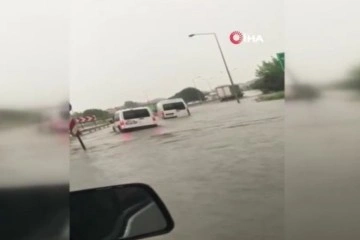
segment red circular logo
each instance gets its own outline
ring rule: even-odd
[[[235,31],[231,33],[230,36],[230,41],[234,44],[240,44],[243,40],[243,35],[242,33],[238,31]]]

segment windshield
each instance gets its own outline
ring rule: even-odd
[[[123,114],[125,120],[135,119],[140,118],[150,117],[150,112],[146,109],[135,109],[137,110],[132,110],[124,111]]]
[[[163,105],[163,108],[165,111],[170,110],[182,110],[186,109],[186,108],[183,102],[177,102],[173,103],[168,103]]]

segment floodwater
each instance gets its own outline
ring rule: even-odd
[[[191,108],[193,115],[189,118],[162,121],[159,128],[124,134],[115,134],[110,127],[83,137],[88,150],[85,154],[76,140],[71,143],[70,179],[72,190],[134,182],[148,183],[157,191],[168,207],[175,220],[175,230],[169,234],[153,239],[281,239],[285,229],[287,239],[359,239],[360,199],[360,150],[360,100],[356,94],[333,92],[314,102],[290,102],[285,105],[283,100],[257,103],[250,96],[239,105],[235,102],[209,104]],[[67,181],[69,166],[67,160],[69,156],[67,136],[61,137],[38,134],[35,127],[28,126],[0,132],[1,186]],[[284,226],[284,212],[286,221],[286,230]],[[284,122],[284,110],[287,117]],[[284,163],[284,149],[286,159]]]
[[[36,125],[29,125],[25,126],[20,126],[16,128],[11,128],[0,132],[0,187],[46,184],[68,183],[69,173],[69,145],[68,134],[43,134],[39,132]]]
[[[153,239],[233,239],[254,239],[278,240],[283,239],[284,175],[284,104],[284,100],[257,103],[250,97],[238,104],[234,101],[223,103],[207,104],[191,108],[192,116],[187,118],[160,121],[160,127],[123,134],[115,133],[109,128],[84,136],[83,140],[89,150],[85,154],[76,140],[71,143],[71,190],[87,188],[136,182],[147,183],[155,189],[168,207],[175,221],[175,229],[169,234]]]
[[[345,240],[360,239],[359,221],[360,217],[360,172],[360,104],[359,93],[353,92],[332,91],[324,92],[322,97],[313,103],[299,102],[286,103],[285,142],[285,185],[286,239],[298,240],[307,239]]]

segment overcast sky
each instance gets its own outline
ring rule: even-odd
[[[286,63],[302,80],[310,82],[319,82],[343,77],[350,67],[359,62],[359,31],[354,27],[359,18],[355,1],[308,1],[292,0],[286,1],[252,0],[75,0],[54,1],[46,0],[14,0],[0,2],[0,77],[1,81],[0,94],[0,107],[37,106],[41,104],[52,104],[70,98],[75,110],[83,110],[89,108],[108,108],[122,105],[126,100],[141,101],[161,97],[168,97],[188,86],[193,86],[193,79],[197,77],[196,86],[203,90],[208,90],[207,80],[212,87],[229,82],[215,41],[211,36],[200,36],[188,39],[188,34],[196,32],[213,32],[217,33],[234,80],[239,83],[254,79],[256,66],[264,60],[268,60],[279,51],[287,51]],[[229,34],[235,30],[250,34],[261,34],[265,42],[260,44],[243,43],[235,46],[229,40]]]
[[[169,97],[184,88],[193,85],[193,79],[199,77],[195,82],[197,87],[203,90],[209,90],[208,82],[211,87],[229,83],[214,37],[209,36],[200,36],[192,38],[188,38],[189,33],[210,32],[216,32],[235,82],[244,82],[254,79],[256,66],[263,60],[267,60],[277,52],[283,51],[283,6],[281,1],[229,0],[225,1],[219,0],[214,1],[202,0],[151,0],[147,1],[139,0],[94,0],[90,1],[75,1],[72,14],[71,51],[71,76],[70,95],[74,108],[82,110],[91,107],[107,108],[122,105],[126,100],[141,101],[161,97]],[[235,30],[251,34],[261,34],[264,40],[262,44],[251,43],[235,45],[230,42],[229,34]]]
[[[355,23],[360,22],[360,13],[359,15],[360,3],[358,0],[332,0],[328,1],[324,0],[285,0],[284,15],[285,13],[285,36],[286,66],[304,82],[313,83],[325,83],[336,80],[341,80],[347,77],[349,70],[356,66],[360,66],[360,32]],[[290,75],[287,75],[287,80],[291,80]]]
[[[56,1],[44,0],[14,0],[10,1],[0,1],[0,108],[7,107],[14,108],[35,107],[53,105],[58,103],[67,99],[69,94],[69,57],[68,52],[69,40],[69,11],[70,9],[69,0]]]

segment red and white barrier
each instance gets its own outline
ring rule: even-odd
[[[76,122],[79,123],[91,122],[96,121],[96,116],[94,115],[92,116],[80,117],[76,118]]]

